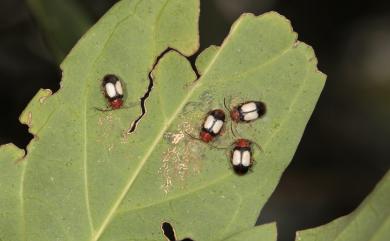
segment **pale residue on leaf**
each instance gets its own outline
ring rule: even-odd
[[[103,141],[109,139],[109,136],[112,135],[112,130],[114,127],[114,125],[113,120],[114,120],[113,116],[111,112],[107,112],[107,115],[106,113],[103,115],[99,116],[97,123],[100,128],[103,131],[99,132],[102,134],[96,140],[97,143],[105,142]],[[114,146],[114,144],[113,143],[109,143],[108,145],[107,143],[107,151],[110,152],[113,150]],[[115,120],[119,120],[119,118],[115,116]]]
[[[39,98],[40,105],[41,104],[43,104],[47,98],[51,96],[52,95],[52,91],[49,89],[44,89],[46,90],[42,90],[44,91],[46,95],[43,96]]]
[[[32,111],[28,112],[28,115],[26,124],[30,127],[32,123],[32,112],[30,112]]]
[[[112,144],[108,145],[108,151],[111,152],[113,150],[114,146],[114,144],[110,143]]]
[[[172,134],[172,140],[173,138],[172,143],[172,144],[176,144],[175,145],[179,143],[184,137],[184,135],[183,131],[180,131],[180,132],[176,134]]]
[[[185,121],[181,124],[179,124],[176,132],[167,132],[163,137],[168,141],[170,145],[167,150],[163,152],[161,160],[162,164],[158,172],[163,178],[163,182],[160,188],[167,194],[171,190],[174,185],[180,188],[184,189],[186,180],[190,175],[195,174],[200,172],[200,163],[199,152],[196,144],[197,140],[186,138],[186,133],[191,132],[193,128],[190,123]]]
[[[128,135],[129,137],[128,132],[126,129],[125,132],[124,130],[121,136],[120,143],[123,144],[127,144],[128,142]]]

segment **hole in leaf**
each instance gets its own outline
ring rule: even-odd
[[[172,241],[176,241],[175,232],[175,231],[170,223],[164,222],[163,224],[162,222],[161,228],[163,232],[163,234],[168,240]]]
[[[34,137],[33,135],[28,132],[28,126],[20,123],[19,121],[19,117],[30,101],[38,91],[40,89],[50,89],[54,92],[60,88],[59,82],[60,82],[61,73],[55,65],[35,56],[31,56],[27,52],[22,56],[14,56],[15,58],[8,64],[15,64],[20,62],[18,61],[29,61],[28,64],[23,64],[0,70],[0,79],[7,81],[2,81],[2,83],[0,90],[0,107],[1,111],[0,128],[0,145],[9,143],[13,143],[20,148],[25,150],[27,153],[27,146]],[[10,46],[9,52],[20,52],[20,46],[15,44],[15,50]],[[21,66],[28,66],[26,69]]]
[[[191,56],[187,57],[188,60],[191,65],[192,68],[197,77],[196,80],[199,80],[200,76],[199,72],[196,67],[195,62],[196,64],[196,60],[199,55],[202,52],[200,51],[195,54]]]
[[[137,117],[135,121],[133,121],[127,133],[130,134],[135,131],[136,128],[138,124],[142,118],[145,114],[147,110],[146,109],[145,103],[151,92],[153,88],[153,79],[151,75],[152,72],[155,68],[161,58],[168,52],[175,49],[169,48],[168,48],[160,54],[156,59],[156,60],[151,69],[148,75],[149,83],[147,90],[144,95],[140,98],[141,104],[141,114]]]
[[[185,238],[182,240],[176,240],[176,236],[175,231],[171,224],[167,222],[163,222],[165,223],[162,223],[161,228],[163,232],[163,235],[170,241],[194,241],[194,240],[189,238]]]

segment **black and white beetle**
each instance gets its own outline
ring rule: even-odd
[[[247,173],[251,168],[253,164],[252,149],[252,142],[246,139],[237,139],[233,144],[233,148],[231,152],[231,164],[236,174],[241,175],[243,175]]]
[[[208,113],[203,123],[202,129],[200,133],[200,138],[202,141],[207,143],[211,141],[218,135],[219,135],[223,127],[225,120],[225,114],[223,110],[219,109],[216,109],[209,112]]]
[[[115,75],[111,74],[107,74],[103,79],[102,82],[102,86],[105,96],[109,102],[110,105],[112,109],[118,109],[122,107],[123,103],[123,92],[122,83],[120,79]]]
[[[230,115],[232,120],[235,122],[250,122],[260,118],[264,116],[266,112],[266,106],[263,102],[259,101],[249,101],[240,104],[232,108],[231,110],[227,107],[225,102],[225,107],[230,110]]]

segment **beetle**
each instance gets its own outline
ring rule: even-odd
[[[216,109],[209,112],[208,113],[203,123],[202,128],[199,135],[201,140],[206,143],[212,141],[215,137],[219,135],[223,127],[225,120],[225,114],[223,110],[219,109]]]
[[[102,89],[103,87],[104,94],[109,103],[109,104],[113,110],[121,108],[123,104],[123,91],[122,82],[118,76],[111,74],[109,74],[105,76],[104,77],[102,81]]]
[[[248,101],[240,104],[236,106],[231,109],[227,107],[226,103],[224,100],[225,107],[230,111],[230,115],[232,120],[237,123],[240,122],[251,122],[256,120],[264,116],[266,112],[266,106],[263,102],[259,101]]]
[[[233,145],[233,147],[231,151],[231,164],[235,173],[239,175],[243,175],[247,173],[251,168],[253,164],[254,161],[252,157],[253,152],[252,151],[252,144],[253,144],[250,140],[244,139],[237,139],[232,145]]]

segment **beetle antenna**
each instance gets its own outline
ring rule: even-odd
[[[261,147],[262,146],[255,142],[251,142],[256,145],[261,152],[264,152],[263,148]]]
[[[137,102],[133,102],[128,105],[123,106],[121,109],[129,109],[134,107],[138,105]]]
[[[237,138],[236,134],[234,132],[233,127],[233,123],[231,120],[230,124],[230,128],[232,133],[235,138]]]
[[[207,143],[209,146],[215,149],[221,150],[225,150],[229,148],[231,146],[222,147],[216,146],[212,144],[208,143]]]
[[[129,109],[134,107],[138,105],[137,104],[136,102],[132,102],[134,103],[130,103],[129,105],[126,105],[116,110],[125,109]],[[97,107],[92,107],[96,110],[102,112],[109,112],[115,110],[117,109],[109,108],[104,109]]]
[[[229,146],[227,147],[222,147],[216,146],[210,143],[204,143],[215,149],[221,149],[225,150],[229,148]],[[183,130],[185,134],[189,136],[191,138],[195,140],[201,141],[204,142],[201,139],[194,136],[190,133],[189,133],[185,130]]]
[[[185,134],[189,136],[190,138],[201,141],[201,139],[194,136],[190,133],[187,132],[187,130],[183,130]]]
[[[235,129],[233,126],[234,124],[231,120],[230,124],[230,128],[232,133],[235,138],[239,138],[237,137],[241,136],[238,131],[236,127]]]
[[[226,99],[224,96],[224,105],[226,109],[230,112],[231,112],[231,108],[228,107],[226,103]]]
[[[104,109],[96,107],[93,108],[96,110],[102,112],[108,112],[113,110],[114,109],[110,109],[108,108]]]

